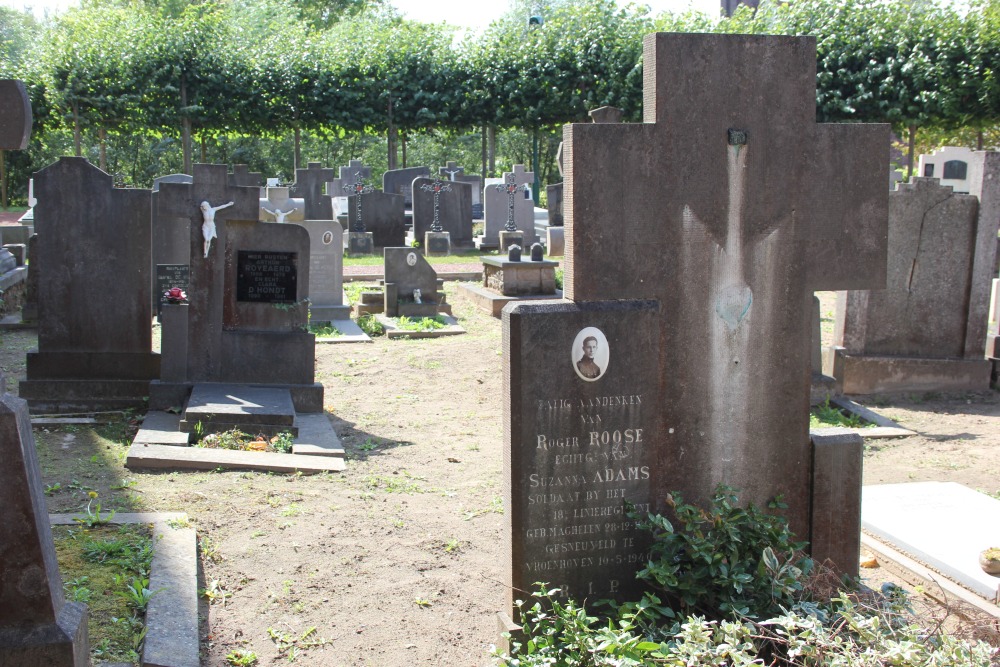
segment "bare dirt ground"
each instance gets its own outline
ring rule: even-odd
[[[62,484],[49,498],[51,511],[77,511],[87,502],[83,488],[97,488],[107,508],[187,512],[200,537],[202,586],[215,598],[202,604],[203,665],[226,665],[226,655],[237,649],[254,650],[263,665],[288,662],[294,650],[295,664],[325,666],[418,664],[456,666],[492,664],[488,652],[498,636],[495,615],[502,601],[502,532],[501,323],[475,310],[448,284],[449,300],[468,335],[417,341],[376,340],[371,344],[317,346],[317,379],[326,385],[325,406],[349,454],[345,473],[303,476],[232,472],[202,473],[148,473],[127,471],[122,464],[127,443],[98,440],[89,428],[35,429],[46,484]],[[860,401],[917,432],[914,437],[869,442],[866,451],[865,483],[948,480],[996,494],[1000,487],[1000,391],[963,395],[924,395]],[[0,361],[13,391],[24,374],[24,352],[34,346],[34,332],[3,332]]]

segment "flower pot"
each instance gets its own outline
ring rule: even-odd
[[[1000,557],[997,557],[997,548],[991,548],[980,553],[979,558],[979,563],[984,572],[991,575],[1000,577]],[[987,552],[993,552],[989,554],[992,557],[987,557]]]

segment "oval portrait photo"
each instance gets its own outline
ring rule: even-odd
[[[587,327],[580,330],[575,338],[571,352],[571,356],[573,367],[579,377],[587,381],[593,381],[602,377],[607,368],[610,356],[607,339],[603,333],[595,327]]]

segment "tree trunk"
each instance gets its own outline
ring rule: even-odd
[[[405,131],[400,133],[400,139],[402,158],[402,168],[407,168],[407,135]]]
[[[297,124],[294,128],[294,156],[293,173],[300,168],[301,162],[301,132],[300,128]]]
[[[192,163],[191,126],[191,119],[186,115],[186,111],[182,111],[185,115],[182,116],[182,144],[184,173],[190,175],[193,171]],[[182,74],[180,87],[181,105],[182,109],[186,110],[188,103],[187,99],[186,78]]]
[[[910,125],[908,128],[908,165],[907,182],[911,182],[912,180],[914,170],[915,148],[916,135],[918,128],[914,125]]]
[[[397,132],[393,120],[393,103],[390,95],[388,106],[388,120],[387,143],[387,169],[392,170],[397,169]]]
[[[203,134],[201,134],[200,139],[200,159],[203,164],[208,163],[207,156],[207,140]]]
[[[980,128],[977,132],[977,150],[983,150],[984,144],[984,131]]]
[[[80,157],[82,156],[81,136],[79,116],[79,108],[77,103],[73,103],[73,120],[74,124],[73,129],[75,156]]]
[[[103,171],[107,172],[106,140],[106,130],[103,126],[98,129],[99,147],[99,168]]]
[[[495,162],[496,154],[496,128],[494,124],[488,124],[488,174],[484,174],[484,179],[487,175],[494,178],[496,170]]]
[[[488,159],[487,146],[487,129],[485,123],[481,128],[481,169],[480,174],[482,174],[484,178],[487,172],[487,163]]]
[[[0,203],[2,203],[2,207],[5,211],[9,207],[7,181],[7,177],[5,159],[6,154],[5,150],[0,149]]]

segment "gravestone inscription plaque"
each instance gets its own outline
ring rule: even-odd
[[[297,258],[296,253],[267,251],[239,250],[237,262],[237,301],[268,303],[294,303],[296,299],[296,270]]]
[[[171,288],[177,287],[187,292],[189,285],[190,267],[186,264],[157,264],[155,277],[157,294],[157,315],[160,315],[161,307],[166,301],[164,294]]]

